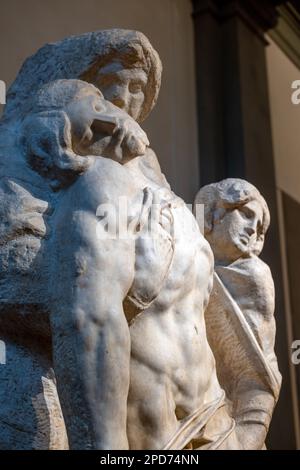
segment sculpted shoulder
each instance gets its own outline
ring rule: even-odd
[[[97,204],[102,203],[116,203],[119,197],[133,197],[137,193],[139,188],[137,183],[132,177],[123,165],[110,159],[101,157],[90,157],[94,160],[87,171],[83,175],[79,176],[77,181],[74,183],[72,191],[76,193],[80,192],[81,197],[84,199]]]
[[[271,271],[268,265],[262,260],[256,256],[247,258],[243,258],[235,262],[231,266],[232,268],[238,271],[245,276],[249,278],[258,285],[273,282],[272,277]]]
[[[237,261],[229,266],[225,267],[218,266],[216,270],[225,285],[243,310],[254,310],[261,313],[266,320],[272,318],[274,311],[274,284],[269,266],[256,256],[251,258],[241,259]]]

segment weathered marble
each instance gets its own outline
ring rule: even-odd
[[[109,30],[73,37],[44,47],[26,61],[9,92],[4,117],[0,124],[0,341],[5,341],[7,362],[0,365],[0,394],[4,401],[0,411],[0,448],[143,449],[228,449],[261,448],[265,438],[256,438],[257,428],[240,425],[240,414],[231,405],[233,394],[219,374],[219,350],[209,344],[206,333],[206,320],[210,339],[210,315],[204,315],[216,277],[212,250],[184,202],[171,191],[145,133],[139,126],[154,106],[159,92],[162,68],[158,55],[143,34],[131,31]],[[267,342],[267,352],[247,349],[241,360],[254,373],[241,382],[233,375],[232,385],[238,397],[260,390],[262,395],[272,396],[269,415],[276,399],[270,388],[266,356],[272,349],[272,332],[267,338],[259,322],[250,343]],[[249,318],[269,317],[271,308],[268,297],[265,302],[258,302]],[[243,351],[248,344],[235,323],[229,333],[237,339],[234,345]],[[238,309],[232,299],[244,296],[233,291],[228,309]],[[216,297],[214,315],[224,296],[224,288]],[[256,257],[250,281],[255,286],[256,267],[260,261]],[[257,239],[256,252],[262,243]]]
[[[281,381],[274,349],[275,336],[274,301],[274,285],[269,267],[258,257],[263,247],[265,235],[270,222],[270,217],[267,204],[257,189],[246,181],[232,178],[200,188],[195,200],[195,204],[204,204],[204,223],[205,236],[213,249],[215,261],[214,285],[205,315],[208,339],[216,359],[218,379],[226,392],[226,398],[230,406],[231,413],[237,423],[236,432],[244,439],[247,448],[257,448],[262,447],[268,430],[274,407],[278,399]]]

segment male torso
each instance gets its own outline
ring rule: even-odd
[[[170,267],[157,296],[148,308],[139,314],[130,325],[131,347],[130,382],[128,402],[127,431],[130,448],[163,448],[180,426],[180,420],[190,415],[205,403],[209,403],[221,394],[215,371],[215,362],[207,340],[203,313],[209,297],[212,282],[213,260],[211,249],[201,234],[191,213],[179,198],[175,198],[158,167],[153,164],[153,155],[150,162],[137,159],[122,168],[116,162],[103,161],[110,165],[116,165],[121,171],[122,185],[126,186],[126,180],[131,187],[129,199],[135,198],[134,194],[142,191],[145,185],[155,192],[164,188],[164,198],[170,196],[173,223],[174,251]],[[66,198],[76,202],[77,207],[66,208],[66,213],[72,217],[69,211],[77,211],[86,210],[85,203],[91,212],[89,216],[96,219],[97,204],[104,202],[98,199],[100,184],[93,188],[89,185],[97,180],[97,172],[102,173],[100,161],[97,170],[88,170],[96,174],[91,179],[89,174],[79,177],[79,184],[69,188],[66,193]],[[51,221],[50,229],[55,231],[56,216],[55,211]],[[56,203],[64,206],[64,195],[61,201],[59,196]],[[59,244],[54,241],[53,247],[59,248]],[[64,266],[63,262],[58,259],[59,266]],[[72,231],[66,219],[66,227]],[[107,180],[107,188],[111,184]],[[110,178],[108,173],[105,178]]]
[[[198,229],[196,221],[190,211],[179,198],[168,189],[173,220],[173,236],[174,246],[173,258],[167,275],[156,298],[151,305],[138,315],[130,325],[131,347],[131,372],[128,405],[128,435],[130,448],[163,448],[180,427],[181,420],[189,416],[205,403],[210,403],[219,396],[221,392],[215,373],[215,362],[207,341],[204,314],[212,285],[213,265],[213,257],[210,247]],[[155,183],[147,178],[147,185],[156,190]],[[141,185],[145,184],[144,175],[140,177]],[[133,164],[136,172],[137,165]]]

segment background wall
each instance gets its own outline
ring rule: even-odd
[[[199,188],[199,178],[196,127],[195,87],[193,29],[190,0],[42,0],[11,0],[1,3],[0,32],[0,79],[5,81],[8,87],[12,82],[24,60],[45,43],[59,40],[67,36],[100,29],[116,28],[135,29],[144,32],[159,53],[164,67],[161,93],[156,107],[143,126],[150,138],[151,145],[158,155],[162,168],[175,191],[188,202],[192,202],[195,194]]]
[[[269,45],[266,50],[267,58],[270,103],[273,143],[279,216],[282,261],[285,293],[285,318],[287,329],[289,350],[287,352],[289,359],[295,432],[297,447],[300,448],[300,415],[299,411],[300,391],[300,365],[292,365],[291,358],[293,340],[300,340],[300,293],[299,289],[300,281],[300,176],[300,105],[293,104],[291,100],[292,90],[291,86],[294,80],[300,80],[300,70],[284,52],[268,37]]]
[[[269,0],[193,0],[194,13],[197,88],[199,147],[201,185],[228,177],[236,177],[243,178],[253,183],[262,193],[266,199],[271,213],[271,223],[262,255],[262,259],[270,266],[275,284],[276,298],[275,316],[277,325],[276,352],[283,377],[283,382],[279,400],[275,410],[267,440],[267,447],[271,449],[294,449],[299,443],[296,436],[298,426],[297,415],[297,394],[294,368],[291,363],[291,322],[288,313],[288,297],[283,294],[289,290],[287,276],[283,276],[283,268],[287,263],[284,237],[280,236],[280,229],[278,208],[283,206],[277,203],[277,193],[274,151],[277,129],[272,128],[270,108],[273,98],[268,77],[267,57],[269,45],[265,38],[265,33],[276,29],[279,12],[275,8],[276,2]],[[280,109],[275,112],[278,128],[287,118],[286,109]],[[294,30],[298,31],[300,23],[296,15],[292,14]],[[283,92],[280,85],[275,92],[275,98],[281,99]],[[289,137],[285,135],[280,145],[286,145]],[[284,73],[285,64],[280,64],[279,68]],[[285,38],[280,29],[282,44]],[[287,25],[285,30],[289,32],[291,28]],[[294,266],[290,269],[295,272]]]
[[[293,81],[300,79],[300,71],[294,64],[273,41],[269,39],[270,45],[266,48],[268,72],[270,103],[274,153],[277,185],[279,189],[285,192],[300,203],[300,123],[300,105],[292,104],[291,97],[293,91],[291,87]]]

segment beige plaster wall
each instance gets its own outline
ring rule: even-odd
[[[270,38],[270,44],[267,48],[267,60],[270,100],[273,141],[276,172],[276,177],[278,188],[284,191],[290,196],[300,203],[300,104],[296,105],[292,103],[291,96],[293,91],[291,87],[293,81],[300,80],[300,71]]]
[[[58,40],[70,35],[100,29],[116,27],[140,30],[146,34],[160,54],[164,67],[162,88],[157,106],[144,125],[154,149],[157,153],[164,171],[175,190],[189,202],[192,202],[193,197],[199,186],[199,179],[196,126],[195,81],[194,64],[193,31],[190,0],[24,0],[1,1],[0,10],[0,80],[4,80],[8,85],[12,82],[25,58],[33,53],[45,43]]]

